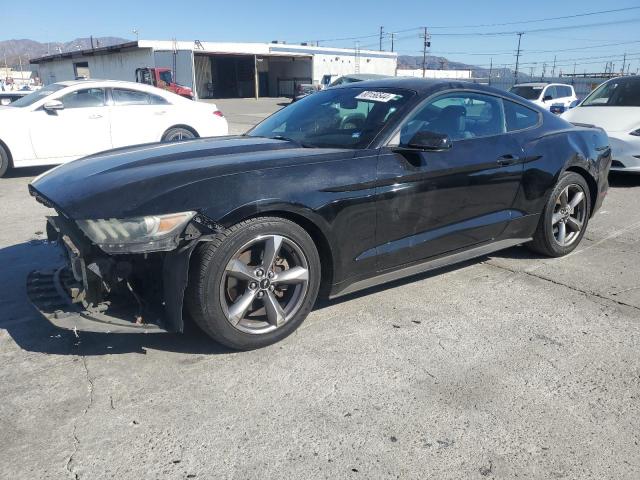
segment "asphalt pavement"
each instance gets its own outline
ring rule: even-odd
[[[28,303],[24,281],[28,271],[54,266],[61,258],[56,248],[43,240],[45,208],[29,197],[26,184],[44,169],[17,170],[0,182],[0,394],[0,478],[23,479],[254,479],[312,478],[503,479],[639,479],[640,470],[640,177],[615,176],[603,208],[592,220],[579,250],[562,259],[547,259],[517,247],[447,269],[401,281],[318,306],[295,334],[274,346],[241,354],[221,348],[191,324],[185,334],[109,335],[66,332],[50,326]],[[283,101],[226,101],[218,103],[232,122],[232,132],[241,133]]]

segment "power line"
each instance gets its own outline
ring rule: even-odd
[[[550,17],[532,20],[517,21],[501,23],[483,24],[459,26],[432,26],[431,29],[463,28],[473,28],[490,27],[514,25],[533,23],[574,18],[619,12],[640,9],[640,6],[636,6],[632,7],[627,7],[623,8],[591,12],[555,17]]]
[[[534,34],[540,32],[544,32],[560,30],[567,30],[581,28],[598,27],[614,25],[640,22],[640,18],[635,18],[631,19],[628,19],[604,22],[593,23],[587,24],[569,25],[552,27],[547,27],[523,31],[521,33]],[[453,36],[457,37],[472,36],[503,36],[512,35],[520,33],[519,31],[500,31],[496,32],[472,32],[464,33],[460,32],[452,33],[434,33],[433,36]]]
[[[536,23],[547,21],[559,20],[577,18],[604,14],[615,13],[640,9],[640,6],[629,7],[568,15],[563,16],[499,23],[467,25],[454,25],[429,27],[432,29],[446,29],[477,28],[492,27],[514,25]],[[572,28],[579,28],[591,26],[606,25],[610,25],[619,23],[628,23],[640,20],[640,19],[625,20],[610,22],[602,22],[595,24],[580,25],[557,27],[550,27],[539,29],[530,30],[522,33],[532,33]],[[313,42],[334,42],[356,40],[378,37],[381,34],[377,33],[357,36],[344,37],[314,40]],[[431,35],[498,35],[517,34],[518,32],[481,32],[459,33],[435,33]],[[423,27],[413,27],[400,30],[395,30],[395,34],[422,30]]]

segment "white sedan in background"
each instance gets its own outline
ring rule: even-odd
[[[562,118],[572,123],[598,126],[604,129],[609,136],[613,162],[610,170],[615,171],[640,173],[640,77],[636,76],[612,78],[597,88],[578,106],[562,114]]]
[[[58,164],[109,149],[138,144],[166,141],[174,141],[191,138],[228,135],[228,124],[223,115],[214,104],[194,102],[167,91],[143,84],[119,81],[80,80],[52,84],[0,108],[0,178],[11,167],[21,167]]]

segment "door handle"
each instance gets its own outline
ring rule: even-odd
[[[103,117],[103,115],[99,114],[93,114],[88,117],[90,119],[98,119]]]
[[[507,155],[500,156],[497,160],[498,165],[501,166],[507,166],[516,164],[520,162],[521,158],[515,155],[509,154],[505,154]]]

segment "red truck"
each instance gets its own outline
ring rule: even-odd
[[[136,71],[136,82],[152,85],[170,91],[186,98],[192,99],[194,98],[192,89],[178,84],[173,81],[173,77],[171,69],[167,68],[138,68]]]

